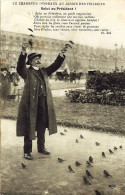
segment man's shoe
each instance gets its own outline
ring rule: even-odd
[[[38,152],[43,154],[46,155],[50,155],[50,152],[49,152],[44,149],[40,150],[38,150]]]
[[[31,154],[29,153],[24,153],[24,158],[28,160],[33,160],[33,158]]]

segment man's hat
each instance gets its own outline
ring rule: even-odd
[[[7,68],[1,68],[2,73],[3,71],[7,71],[8,72]]]
[[[40,54],[34,53],[32,53],[28,55],[28,60],[26,64],[30,64],[30,60],[37,56],[41,58],[42,55]]]

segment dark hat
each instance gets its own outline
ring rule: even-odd
[[[26,64],[30,64],[30,60],[37,56],[39,56],[41,58],[42,55],[40,54],[34,53],[32,53],[28,55],[28,60]]]
[[[7,71],[8,72],[7,68],[1,68],[2,73],[3,71]]]
[[[15,66],[10,66],[10,68],[15,68]]]

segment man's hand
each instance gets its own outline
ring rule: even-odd
[[[22,44],[22,53],[25,54],[26,53],[26,49],[28,45],[26,42]]]

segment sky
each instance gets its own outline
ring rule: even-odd
[[[76,6],[77,10],[77,12],[86,13],[88,12],[92,14],[97,20],[98,18],[98,24],[101,28],[108,29],[112,33],[110,34],[102,34],[99,32],[64,32],[42,32],[44,31],[40,32],[35,31],[34,34],[36,36],[46,37],[51,38],[64,40],[66,41],[71,40],[79,44],[88,45],[96,48],[99,47],[111,49],[114,49],[117,42],[118,48],[122,46],[121,45],[125,48],[125,0],[88,0],[90,1],[84,0],[65,0],[60,2],[71,2],[80,2],[84,3],[91,2],[96,3],[100,2],[105,3],[105,6],[89,5],[80,6]],[[28,28],[29,28],[33,29],[34,15],[35,12],[41,12],[41,6],[39,5],[19,5],[19,2],[33,2],[33,1],[33,0],[26,1],[28,0],[20,0],[16,1],[8,0],[1,0],[1,30],[2,30],[19,33],[30,34],[29,30],[28,32]],[[48,0],[47,2],[58,2],[59,4],[59,0]],[[34,1],[35,2],[45,2],[45,1],[46,0],[36,1],[38,0]],[[47,12],[49,11],[45,11],[43,12]],[[13,4],[18,4],[16,5]]]

